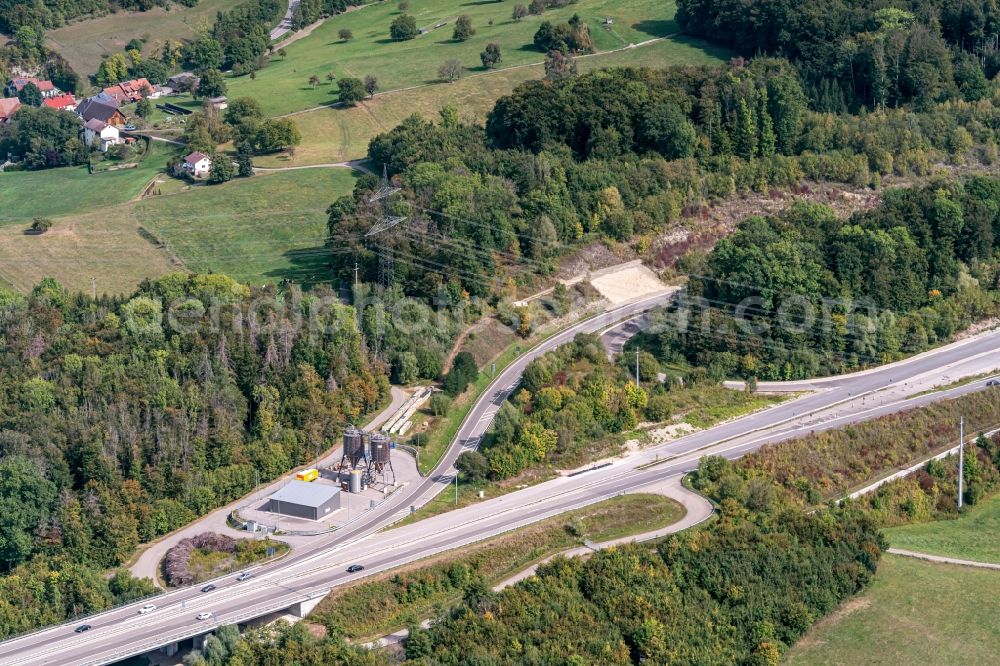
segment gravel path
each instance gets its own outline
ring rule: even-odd
[[[1000,564],[995,563],[967,560],[924,553],[895,548],[889,548],[887,552],[896,555],[920,559],[932,562],[998,570],[1000,570]]]

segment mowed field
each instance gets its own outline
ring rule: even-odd
[[[176,4],[170,4],[167,8],[157,7],[145,12],[131,12],[121,11],[101,17],[74,22],[46,33],[47,45],[61,54],[82,77],[96,73],[104,55],[122,51],[127,43],[133,38],[147,38],[144,54],[158,53],[164,42],[169,39],[177,40],[192,39],[197,35],[201,27],[210,27],[218,11],[228,11],[242,0],[200,0],[196,6],[189,8]]]
[[[489,42],[500,43],[503,55],[502,68],[541,62],[543,55],[532,44],[533,35],[543,21],[562,22],[577,14],[588,24],[597,51],[610,51],[655,38],[669,37],[679,32],[673,17],[676,8],[674,3],[655,0],[582,0],[572,5],[515,21],[510,17],[515,2],[457,2],[453,0],[417,0],[409,10],[421,28],[431,28],[430,32],[408,41],[394,42],[389,38],[389,25],[400,13],[395,2],[381,2],[330,18],[308,36],[288,46],[286,58],[277,57],[252,80],[247,76],[229,79],[229,97],[247,95],[258,98],[269,115],[282,114],[330,103],[336,96],[336,85],[326,82],[325,75],[331,72],[337,77],[374,75],[384,91],[439,82],[438,69],[445,60],[459,59],[470,73],[485,71],[478,56]],[[469,14],[477,33],[464,43],[452,39],[454,20],[460,14]],[[355,37],[347,42],[336,35],[341,28],[350,29]],[[323,83],[314,88],[307,83],[311,75],[318,75]],[[604,27],[605,17],[612,17],[613,25]],[[444,27],[432,29],[444,21]]]
[[[54,217],[123,203],[139,195],[147,183],[163,170],[173,149],[154,141],[148,154],[137,168],[102,173],[88,174],[86,166],[26,172],[0,173],[0,227],[28,224],[33,217]]]
[[[498,98],[509,93],[520,83],[545,76],[541,64],[482,73],[473,73],[454,83],[430,85],[380,94],[352,108],[322,108],[291,116],[303,135],[303,144],[297,147],[293,156],[278,155],[255,158],[255,165],[269,167],[316,164],[362,158],[366,155],[368,143],[377,134],[390,130],[414,112],[435,121],[440,109],[447,105],[455,106],[464,120],[482,122]],[[675,64],[699,65],[716,63],[729,56],[728,52],[707,48],[696,41],[673,39],[660,41],[625,51],[583,57],[578,60],[579,71],[626,65],[663,67]]]
[[[835,612],[815,625],[787,655],[786,664],[798,666],[895,666],[910,664],[925,666],[948,666],[956,664],[995,664],[1000,653],[1000,615],[996,611],[997,600],[1000,596],[1000,572],[927,562],[910,558],[885,555],[873,584],[865,593],[846,602]]]
[[[199,186],[185,192],[146,199],[131,206],[129,211],[193,271],[225,273],[240,281],[274,282],[288,277],[306,285],[328,279],[324,266],[329,253],[324,247],[328,206],[336,199],[352,190],[358,174],[348,168],[316,168],[260,175],[216,186]]]
[[[307,282],[328,279],[322,268],[328,253],[323,247],[327,206],[336,198],[351,191],[356,177],[349,169],[310,169],[256,176],[216,186],[199,185],[181,191],[55,218],[53,229],[42,236],[25,235],[21,226],[0,226],[0,278],[22,291],[27,291],[43,277],[52,276],[72,289],[90,291],[90,277],[96,277],[99,292],[128,293],[143,279],[181,270],[226,273],[241,281],[276,282],[285,277]]]
[[[966,513],[956,520],[915,524],[884,530],[891,546],[907,550],[976,561],[1000,563],[1000,494],[975,506],[968,508]],[[995,574],[1000,578],[1000,571]]]

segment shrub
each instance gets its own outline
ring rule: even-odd
[[[35,217],[30,228],[30,231],[35,234],[42,234],[48,231],[52,227],[52,222],[50,219],[42,217]]]

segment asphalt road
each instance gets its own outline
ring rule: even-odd
[[[944,392],[904,400],[908,387],[944,373],[973,375],[1000,364],[1000,331],[937,349],[885,368],[819,381],[815,392],[759,412],[646,450],[608,466],[572,477],[561,477],[539,485],[401,527],[374,533],[393,520],[395,513],[385,512],[338,532],[336,542],[318,542],[276,563],[258,568],[253,579],[239,584],[231,577],[219,582],[217,590],[207,594],[186,588],[154,599],[159,608],[146,616],[137,615],[141,602],[97,615],[86,621],[94,627],[81,635],[72,632],[76,623],[58,626],[0,644],[0,664],[101,664],[145,652],[167,643],[210,630],[214,626],[242,621],[321,595],[332,586],[468,544],[693,470],[703,455],[712,454],[734,458],[762,446],[806,433],[840,426],[984,388],[985,379]],[[475,446],[530,359],[571,339],[579,331],[600,331],[665,299],[664,294],[624,306],[555,336],[513,363],[491,386],[470,413],[437,473],[406,493],[399,493],[396,508],[405,508],[416,498],[445,488],[453,462],[465,446]],[[361,574],[346,574],[345,567],[358,561],[367,567]],[[199,622],[194,617],[202,611],[214,613],[212,619]]]

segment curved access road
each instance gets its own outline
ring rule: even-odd
[[[0,664],[90,664],[105,663],[152,650],[178,640],[208,632],[218,625],[242,622],[276,610],[314,601],[334,586],[471,543],[629,491],[676,477],[696,468],[701,457],[708,454],[735,458],[765,445],[813,431],[833,428],[985,388],[982,380],[942,392],[907,399],[900,391],[910,391],[909,384],[945,371],[979,374],[984,366],[996,363],[1000,346],[1000,331],[937,349],[886,368],[842,377],[834,386],[640,452],[608,466],[570,477],[562,477],[496,498],[390,530],[378,531],[399,516],[382,513],[338,532],[339,540],[299,551],[279,562],[257,568],[253,579],[238,584],[231,577],[217,582],[217,589],[204,595],[196,589],[182,589],[153,599],[159,609],[147,615],[137,615],[141,602],[88,618],[92,630],[75,635],[72,624],[58,626],[0,644]],[[523,368],[532,358],[571,339],[579,331],[598,331],[655,304],[661,295],[616,308],[611,314],[585,321],[531,350],[504,371],[471,410],[454,443],[434,475],[405,495],[404,513],[407,504],[446,487],[453,462],[464,447],[475,446],[504,398],[515,388]],[[347,565],[358,562],[366,567],[361,573],[347,574]],[[201,612],[212,613],[209,620],[199,621],[194,617]]]

